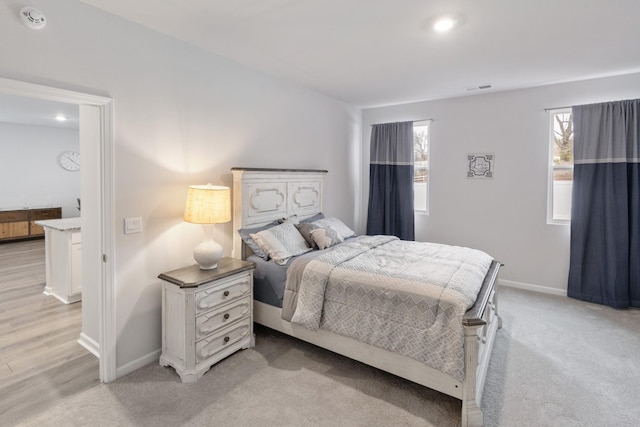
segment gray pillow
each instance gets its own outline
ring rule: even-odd
[[[254,254],[265,260],[269,260],[269,256],[260,246],[250,235],[255,234],[259,232],[273,227],[279,225],[279,221],[276,220],[271,223],[260,227],[255,228],[251,228],[239,229],[238,232],[245,243],[252,250]]]
[[[313,216],[299,221],[301,223],[310,223],[325,218],[325,216],[321,212]]]
[[[319,227],[311,223],[303,222],[295,225],[295,226],[303,237],[307,243],[311,248],[316,248],[318,247],[316,243],[313,239],[311,235],[311,231]]]
[[[330,228],[336,231],[341,241],[343,241],[347,238],[355,236],[355,232],[345,225],[342,221],[337,218],[333,217],[330,217],[315,221],[313,224],[318,226],[321,228]]]

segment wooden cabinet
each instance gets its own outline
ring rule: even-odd
[[[26,210],[15,210],[11,211],[0,211],[0,239],[5,240],[29,237],[29,212]]]
[[[61,208],[45,208],[41,209],[34,209],[30,210],[30,235],[35,236],[44,235],[44,229],[42,226],[35,224],[35,221],[40,220],[57,219],[61,219]]]
[[[163,279],[162,298],[162,354],[159,361],[162,366],[173,366],[184,384],[195,382],[213,365],[236,351],[254,346],[252,305],[253,307],[253,263],[230,258],[223,258],[214,270],[200,270],[198,264],[188,267],[162,274],[158,277]]]
[[[42,227],[33,222],[40,220],[61,218],[61,207],[53,208],[41,208],[31,209],[9,210],[0,211],[0,241],[7,241],[44,236],[44,231]]]

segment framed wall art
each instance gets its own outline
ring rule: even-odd
[[[495,155],[491,153],[472,153],[467,155],[467,178],[493,178],[495,166]]]

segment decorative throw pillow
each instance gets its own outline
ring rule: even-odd
[[[312,238],[317,245],[320,250],[325,249],[330,247],[336,244],[343,242],[343,240],[337,232],[334,229],[326,227],[328,228],[318,228],[311,230],[310,234]]]
[[[300,223],[295,226],[303,237],[307,243],[311,248],[316,248],[317,245],[310,234],[312,230],[319,228],[320,227],[311,223]]]
[[[315,221],[312,223],[322,228],[330,228],[336,231],[340,237],[342,241],[349,237],[355,236],[355,232],[352,230],[341,221],[337,218],[333,217],[330,217]]]
[[[250,235],[260,246],[274,261],[277,265],[284,265],[290,257],[299,255],[311,250],[307,245],[305,240],[293,224],[286,222],[279,225]]]
[[[254,228],[239,229],[238,232],[245,243],[252,250],[254,254],[264,259],[264,260],[268,260],[269,257],[255,240],[251,238],[251,234],[254,234],[259,232],[279,225],[279,221],[273,221],[273,222],[263,226]]]

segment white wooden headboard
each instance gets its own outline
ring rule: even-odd
[[[235,167],[231,169],[233,174],[233,248],[232,257],[242,259],[246,258],[246,248],[237,230],[243,228],[252,228],[267,224],[275,220],[295,215],[302,219],[312,216],[322,211],[323,207],[324,185],[326,170],[287,169],[264,169]]]

